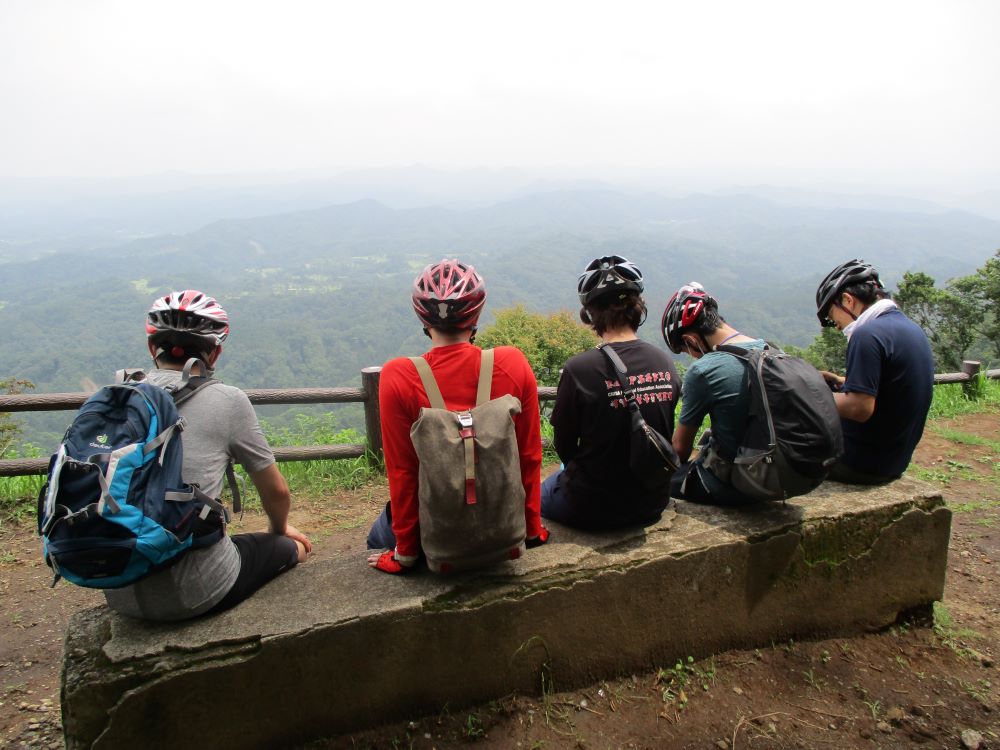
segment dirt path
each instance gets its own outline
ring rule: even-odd
[[[510,696],[475,709],[422,718],[316,744],[314,748],[521,748],[528,750],[575,748],[965,748],[1000,748],[1000,582],[1000,414],[968,416],[931,425],[919,447],[909,473],[941,486],[954,513],[945,600],[937,609],[937,623],[904,622],[881,633],[845,639],[778,643],[757,650],[724,652],[708,660],[672,665],[569,692],[558,692],[558,664],[542,697]],[[61,748],[58,701],[62,634],[70,613],[103,602],[102,595],[60,583],[54,590],[31,526],[3,524],[0,534],[0,747]],[[367,527],[386,499],[385,484],[298,502],[291,521],[314,538],[316,559],[327,559],[362,546]],[[247,513],[237,530],[263,529],[264,518]]]

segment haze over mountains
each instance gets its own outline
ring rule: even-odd
[[[428,179],[424,197],[439,195],[440,201],[420,204],[418,172],[399,182],[394,201],[385,185],[365,187],[360,179],[317,186],[273,186],[249,198],[243,188],[178,189],[170,202],[138,191],[131,202],[113,203],[103,194],[64,193],[65,208],[24,195],[1,204],[0,219],[0,374],[33,380],[41,391],[79,390],[85,378],[102,384],[121,366],[145,366],[142,315],[155,295],[173,288],[199,288],[218,297],[233,318],[233,333],[219,369],[225,381],[245,387],[317,386],[356,383],[360,369],[399,354],[420,353],[426,345],[409,305],[409,285],[419,268],[443,257],[461,257],[481,269],[489,288],[488,312],[517,303],[538,311],[576,310],[575,280],[582,267],[594,256],[615,253],[634,259],[646,275],[650,320],[640,332],[658,342],[657,323],[668,295],[683,282],[698,279],[719,297],[723,313],[738,328],[784,343],[807,345],[818,332],[813,303],[817,283],[836,262],[860,256],[876,264],[891,287],[906,270],[924,270],[940,282],[975,270],[1000,246],[1000,221],[910,198],[841,196],[764,187],[707,194],[674,195],[581,183],[524,186],[515,173]],[[328,196],[365,194],[381,197],[302,208]]]

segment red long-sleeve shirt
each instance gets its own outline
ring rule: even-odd
[[[398,358],[387,362],[381,371],[379,393],[381,425],[392,515],[392,528],[397,540],[396,556],[405,561],[416,559],[420,550],[418,511],[418,476],[419,462],[410,438],[410,428],[419,416],[419,410],[430,405],[415,366],[408,358]],[[523,353],[512,346],[496,347],[490,398],[511,394],[520,400],[523,409],[514,419],[525,498],[526,533],[529,538],[538,536],[542,529],[540,514],[540,482],[541,448],[539,405],[535,377]],[[481,349],[467,342],[433,348],[423,356],[430,366],[448,410],[460,411],[472,408],[475,404],[480,366]]]

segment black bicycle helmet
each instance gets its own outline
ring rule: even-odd
[[[833,323],[829,318],[829,310],[836,296],[847,287],[865,283],[873,285],[878,289],[884,289],[876,269],[870,264],[861,259],[852,259],[834,268],[821,282],[816,293],[817,316],[822,326],[827,327],[832,327]]]
[[[705,291],[701,284],[693,281],[683,286],[671,296],[667,304],[661,320],[661,331],[665,342],[670,350],[676,354],[682,353],[683,345],[682,334],[697,326],[704,310],[706,305],[717,306],[715,299]]]
[[[595,258],[578,278],[578,292],[581,305],[586,306],[592,304],[595,300],[610,294],[621,294],[628,291],[642,292],[644,288],[641,271],[635,264],[618,255]]]

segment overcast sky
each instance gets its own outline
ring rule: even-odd
[[[1,0],[0,13],[0,176],[122,176],[173,171],[204,173],[397,166],[419,163],[435,167],[541,167],[711,175],[722,181],[817,181],[885,184],[942,184],[965,189],[1000,188],[1000,2],[951,0],[694,2],[477,1],[189,0],[177,1]]]

